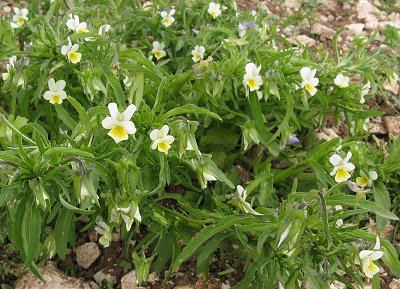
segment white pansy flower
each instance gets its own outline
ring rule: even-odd
[[[126,75],[124,79],[123,78],[123,82],[126,87],[130,87],[132,85],[133,81],[134,80],[130,77]]]
[[[111,29],[111,25],[107,24],[103,25],[102,24],[99,28],[98,35],[102,35],[106,33]]]
[[[362,88],[360,98],[360,102],[361,104],[365,103],[365,101],[364,96],[368,94],[370,90],[371,87],[370,82],[369,80]]]
[[[356,183],[358,186],[363,188],[367,186],[370,187],[372,187],[373,181],[375,181],[378,177],[377,172],[375,171],[371,171],[367,174],[363,171],[361,171],[360,174],[361,176],[356,178]]]
[[[380,271],[380,268],[372,261],[375,261],[379,259],[383,256],[384,252],[380,250],[380,241],[379,236],[376,236],[376,243],[373,249],[374,250],[364,250],[360,251],[359,256],[359,257],[362,262],[362,269],[364,273],[368,278],[372,278],[374,275]]]
[[[70,19],[68,21],[67,19],[66,25],[68,28],[68,29],[72,30],[77,33],[82,33],[90,31],[87,28],[87,23],[85,22],[80,22],[79,17],[76,15],[69,14]]]
[[[347,154],[346,158],[344,159],[337,154],[336,153],[331,156],[329,160],[330,162],[334,167],[334,168],[330,174],[331,176],[335,175],[335,181],[339,183],[340,182],[347,181],[351,176],[349,172],[353,171],[356,167],[351,163],[349,161],[353,154],[349,151]]]
[[[28,9],[24,8],[20,9],[18,7],[14,7],[14,12],[13,19],[12,17],[13,22],[11,22],[11,27],[14,28],[18,28],[22,26],[28,19],[27,14],[28,16]]]
[[[136,209],[134,212],[134,214],[132,214],[132,210],[131,206],[127,206],[129,207],[121,208],[117,207],[116,210],[117,211],[121,213],[122,218],[124,221],[126,226],[126,230],[129,231],[130,231],[131,228],[134,220],[135,219],[139,222],[141,222],[141,217],[139,209],[139,207],[136,207]]]
[[[245,67],[245,72],[246,72],[243,78],[243,84],[245,87],[249,87],[250,91],[258,90],[263,83],[263,81],[260,75],[259,74],[261,69],[261,65],[257,67],[254,63],[248,63]]]
[[[165,49],[164,51],[165,46],[163,42],[154,41],[153,43],[153,47],[152,52],[157,60],[159,60],[161,58],[166,56],[166,54]]]
[[[152,130],[150,133],[150,137],[153,142],[152,141],[151,148],[153,150],[157,149],[161,152],[168,154],[168,151],[171,147],[171,145],[174,141],[174,137],[170,135],[168,135],[169,129],[168,125],[164,125],[160,130],[156,129]]]
[[[206,167],[203,167],[200,171],[199,178],[201,185],[202,189],[204,189],[207,187],[207,183],[210,182],[217,181],[217,179],[215,175]]]
[[[196,45],[194,49],[191,51],[192,57],[193,55],[192,59],[194,62],[198,62],[204,58],[205,48],[206,47],[202,46]]]
[[[220,4],[214,3],[215,2],[210,2],[209,5],[208,12],[214,19],[221,15],[221,8]]]
[[[335,85],[341,88],[345,88],[349,86],[349,77],[345,76],[341,73],[339,73],[334,80]]]
[[[124,112],[120,113],[116,103],[109,103],[108,108],[111,116],[105,118],[102,122],[102,126],[106,129],[110,129],[108,135],[114,139],[117,144],[122,141],[128,139],[128,135],[135,134],[136,130],[134,123],[130,121],[133,115],[136,110],[136,106],[132,104],[129,105]]]
[[[6,68],[7,72],[3,73],[2,74],[2,78],[5,82],[10,76],[10,70],[15,67],[15,63],[17,59],[17,57],[16,56],[12,56],[10,57],[9,58],[9,62],[6,66]]]
[[[161,13],[161,17],[163,18],[161,22],[165,27],[169,27],[171,25],[175,22],[175,18],[173,16],[175,13],[175,9],[171,9],[169,12],[163,11]]]
[[[316,69],[311,70],[309,67],[304,67],[300,70],[300,74],[302,78],[302,80],[301,87],[306,89],[310,94],[312,97],[317,91],[317,89],[315,88],[318,84],[319,83],[319,79],[315,77],[316,71]]]
[[[64,89],[67,83],[63,80],[58,80],[56,83],[53,78],[49,78],[48,83],[49,91],[44,92],[44,99],[48,100],[50,103],[55,104],[60,104],[64,101],[63,100],[67,98],[67,95]]]
[[[67,56],[68,60],[74,64],[80,62],[82,54],[78,52],[77,51],[80,45],[76,44],[72,45],[70,38],[68,36],[68,44],[62,46],[61,51],[62,55],[63,55]]]
[[[254,210],[251,205],[251,204],[246,201],[247,195],[247,191],[240,185],[239,184],[236,188],[237,196],[239,201],[242,205],[243,209],[246,213],[250,213],[254,215],[262,215]]]
[[[110,228],[100,217],[96,222],[98,226],[95,227],[95,231],[99,233],[103,237],[100,237],[99,241],[101,245],[106,248],[109,247],[110,244],[112,239],[112,233]]]

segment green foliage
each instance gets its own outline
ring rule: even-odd
[[[20,27],[13,30],[7,17],[0,20],[0,60],[9,60],[10,55],[18,58],[9,69],[0,89],[0,233],[7,231],[7,237],[18,250],[25,265],[38,275],[37,263],[56,254],[64,260],[68,246],[74,246],[76,235],[75,221],[83,216],[89,221],[80,231],[96,228],[100,235],[99,243],[109,246],[113,230],[119,228],[123,239],[129,242],[135,232],[147,232],[135,246],[132,260],[140,283],[145,282],[151,268],[170,277],[184,262],[197,257],[196,270],[207,274],[214,258],[232,255],[245,270],[245,277],[235,288],[272,288],[280,282],[286,288],[299,288],[307,282],[314,288],[327,288],[335,279],[348,284],[341,271],[362,286],[364,274],[359,258],[359,251],[373,248],[375,236],[366,231],[364,218],[375,218],[380,233],[389,220],[396,220],[400,200],[392,195],[397,186],[399,141],[392,142],[389,153],[367,142],[370,134],[364,127],[366,119],[383,114],[359,100],[380,92],[384,79],[396,72],[396,61],[380,49],[369,49],[376,36],[355,38],[347,52],[341,53],[335,35],[333,51],[321,50],[313,54],[305,47],[296,49],[278,33],[275,19],[260,9],[255,17],[248,12],[237,12],[232,1],[223,1],[222,15],[214,18],[207,12],[209,1],[179,1],[176,5],[175,21],[169,28],[163,25],[161,11],[170,9],[169,1],[155,1],[144,10],[139,1],[88,1],[67,7],[63,1],[47,2],[36,1],[29,8],[29,19]],[[345,181],[336,182],[332,154],[344,159],[347,152],[353,153],[349,161],[356,166]],[[314,139],[314,130],[328,125],[347,125],[348,135],[326,141]],[[381,239],[382,260],[396,275],[400,275],[398,255],[390,242]],[[259,66],[262,83],[258,90],[250,91],[245,68],[249,62]],[[300,72],[303,67],[315,68],[319,81],[315,95],[309,93]],[[88,23],[88,31],[77,33],[68,29],[69,12]],[[72,57],[61,53],[69,38],[83,56],[75,65]],[[166,55],[157,60],[152,50],[155,41],[164,42]],[[339,73],[354,77],[348,86],[340,87],[333,81]],[[192,51],[197,44],[206,47],[203,59],[194,64]],[[66,85],[49,96],[51,78],[65,81]],[[238,24],[249,23],[244,35],[238,36]],[[111,24],[111,30],[95,33],[106,23]],[[319,2],[308,1],[306,6],[317,6]],[[386,39],[393,39],[393,32],[387,31]],[[372,90],[362,88],[368,81]]]

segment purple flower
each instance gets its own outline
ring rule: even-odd
[[[298,137],[296,136],[298,135],[291,135],[289,138],[284,140],[282,146],[281,144],[280,150],[283,150],[287,145],[296,144],[294,143],[299,143],[300,141]]]
[[[255,28],[258,26],[252,21],[248,21],[250,22],[243,21],[245,22],[241,22],[238,27],[239,36],[242,37],[243,37],[247,29],[248,30],[250,28]]]

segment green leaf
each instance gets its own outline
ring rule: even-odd
[[[88,152],[73,148],[63,147],[55,147],[50,149],[49,149],[42,155],[45,157],[50,157],[54,155],[58,155],[63,154],[73,156],[79,156],[81,157],[94,159],[95,158],[94,155]]]
[[[38,255],[39,255],[41,243],[40,244],[41,226],[41,222],[42,220],[38,209],[34,202],[31,202],[26,208],[21,228],[22,229],[21,233],[23,242],[23,245],[26,257],[25,262],[27,264],[31,264]]]
[[[359,207],[365,209],[378,215],[385,218],[395,220],[399,220],[399,218],[394,214],[388,211],[381,206],[371,201],[363,199],[359,199],[358,196],[349,195],[341,194],[335,194],[326,198],[327,205],[339,205],[346,206]]]
[[[55,235],[56,251],[60,259],[64,260],[65,258],[67,245],[69,238],[70,230],[72,229],[73,231],[73,220],[74,212],[66,208],[62,208],[59,214],[56,222],[54,231]]]
[[[109,67],[101,62],[95,61],[97,65],[101,68],[103,72],[114,92],[116,100],[116,103],[121,107],[125,107],[125,95],[123,90],[117,77],[114,75]]]
[[[220,232],[227,229],[232,226],[242,224],[254,222],[254,218],[245,216],[246,217],[238,216],[227,216],[222,219],[216,224],[211,225],[203,229],[191,240],[177,257],[174,261],[171,267],[171,272],[176,271],[180,265],[182,263],[195,253],[198,248],[202,245],[209,240],[214,236]]]
[[[84,215],[89,215],[94,213],[96,211],[90,211],[81,209],[74,206],[69,203],[63,199],[61,195],[59,195],[60,200],[63,206],[68,209],[72,211],[77,212]]]
[[[279,155],[279,147],[277,143],[273,139],[273,134],[267,130],[265,123],[265,119],[260,106],[259,100],[256,93],[250,93],[249,98],[250,108],[255,124],[261,143],[275,156]]]
[[[387,210],[390,210],[391,206],[391,202],[390,198],[389,193],[385,186],[382,182],[375,182],[374,185],[373,189],[373,193],[374,201],[383,208]],[[379,216],[376,217],[378,231],[381,232],[385,227],[387,223],[387,222],[386,218]]]
[[[77,124],[67,111],[65,110],[61,104],[56,104],[54,105],[58,116],[63,123],[71,130],[74,130],[77,125]]]
[[[207,115],[218,120],[222,121],[221,117],[214,113],[204,108],[199,107],[192,104],[187,104],[182,106],[172,109],[164,114],[163,119],[167,120],[167,119],[172,117],[172,116],[189,113]]]

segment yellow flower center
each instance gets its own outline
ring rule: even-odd
[[[339,168],[336,173],[336,178],[339,180],[343,180],[347,179],[350,175],[344,168]]]
[[[217,12],[216,11],[212,11],[211,14],[214,18],[217,17]]]
[[[257,86],[256,81],[253,79],[249,79],[247,83],[248,85],[251,89],[255,89]]]
[[[161,51],[157,51],[156,53],[155,51],[155,55],[156,59],[158,59],[162,57],[162,55]]]
[[[379,267],[371,261],[366,269],[366,271],[364,273],[368,276],[373,276],[378,270],[379,272]]]
[[[167,152],[171,146],[169,146],[171,145],[165,142],[161,142],[156,146],[158,146],[158,150],[161,152]]]
[[[307,91],[311,91],[315,89],[314,88],[311,84],[307,83],[306,85],[305,83],[305,88]]]
[[[75,32],[80,33],[88,32],[88,30],[80,28],[81,29],[77,29],[77,31]]]
[[[194,58],[196,62],[200,60],[201,58],[199,54],[195,54],[194,57]]]
[[[54,95],[51,99],[51,103],[56,104],[61,104],[62,102],[62,100],[60,96],[58,95]]]
[[[24,18],[18,18],[17,21],[18,24],[20,25],[24,24],[25,20]]]
[[[114,137],[118,139],[126,139],[128,136],[127,132],[124,126],[121,125],[117,125],[111,129],[109,133],[112,137]]]
[[[357,177],[356,180],[357,184],[362,187],[363,187],[367,186],[368,182],[368,179],[364,176],[360,176],[362,177]]]
[[[164,18],[162,21],[164,25],[169,25],[171,22],[169,18]]]
[[[76,52],[70,52],[68,56],[72,63],[76,63],[79,62],[80,53]]]

